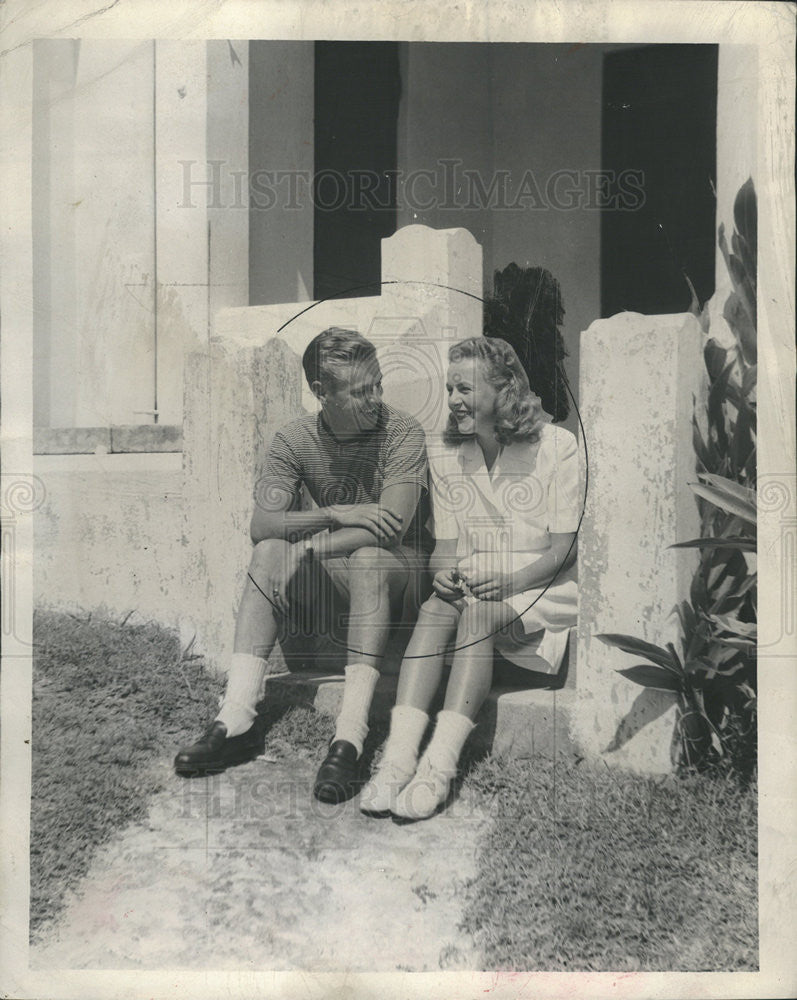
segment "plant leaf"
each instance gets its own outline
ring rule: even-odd
[[[755,649],[757,645],[756,640],[752,639],[735,638],[733,639],[720,636],[715,636],[713,641],[728,647],[748,653]]]
[[[730,362],[726,367],[711,384],[708,396],[707,409],[709,421],[709,434],[713,430],[719,452],[725,454],[728,448],[728,444],[725,412],[723,406],[727,396],[727,390],[734,363]]]
[[[690,487],[695,493],[715,506],[737,516],[748,526],[754,530],[756,525],[756,509],[754,504],[739,499],[726,489],[719,488],[715,486],[702,483],[689,483]]]
[[[726,368],[728,351],[719,345],[715,338],[709,338],[704,348],[704,360],[709,377],[713,380],[717,378]]]
[[[756,551],[757,544],[755,540],[748,537],[740,536],[731,536],[720,538],[712,537],[698,538],[670,545],[669,548],[692,548],[719,549],[723,548],[734,549],[745,551]]]
[[[757,199],[754,184],[749,176],[737,193],[734,203],[733,212],[735,227],[747,245],[754,260],[757,252]]]
[[[681,680],[668,670],[651,664],[641,664],[618,670],[618,672],[635,683],[648,688],[676,692],[683,691]]]
[[[720,475],[705,473],[700,476],[701,480],[720,490],[726,491],[729,495],[749,504],[755,509],[755,491],[749,487]]]
[[[709,618],[724,630],[738,636],[742,636],[755,637],[757,633],[757,622],[743,622],[733,616],[713,615]]]
[[[741,474],[755,445],[753,439],[753,432],[755,425],[755,415],[749,406],[745,405],[739,411],[734,429],[731,447],[731,458],[734,472],[737,477]]]
[[[693,430],[693,447],[697,456],[699,463],[705,471],[710,471],[712,467],[711,460],[707,446],[695,416],[692,417]]]
[[[757,365],[752,365],[743,372],[742,381],[742,390],[745,396],[749,396],[752,391],[757,385]]]
[[[598,634],[594,637],[606,644],[620,649],[624,652],[634,655],[640,655],[648,659],[652,662],[680,676],[680,663],[677,668],[673,663],[667,650],[637,638],[622,634]]]
[[[717,668],[713,661],[707,657],[698,657],[688,660],[685,664],[685,671],[689,676],[692,683],[699,687],[703,687],[717,675]]]
[[[754,315],[754,305],[749,301],[744,300],[749,298],[750,292],[746,286],[737,284],[737,289],[729,295],[724,307],[723,314],[737,341],[743,357],[748,364],[755,364],[757,360],[757,336]]]

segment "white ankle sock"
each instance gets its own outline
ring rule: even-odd
[[[392,708],[390,731],[382,756],[382,764],[389,762],[396,765],[411,775],[414,771],[417,763],[419,747],[429,721],[428,713],[409,705],[397,705]]]
[[[362,754],[363,746],[368,730],[368,716],[375,686],[379,677],[379,671],[367,664],[357,663],[345,667],[345,680],[342,704],[336,725],[335,740],[345,740],[353,744],[357,749],[358,755]]]
[[[231,658],[225,694],[217,719],[226,726],[228,738],[239,735],[250,728],[256,717],[255,706],[260,697],[267,666],[266,659],[243,653],[233,653]]]
[[[471,719],[459,713],[443,710],[438,713],[434,733],[425,754],[431,764],[434,768],[451,779],[456,773],[459,757],[465,742],[475,725]]]

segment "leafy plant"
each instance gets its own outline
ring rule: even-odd
[[[754,185],[749,179],[738,192],[734,205],[735,228],[729,249],[722,225],[717,238],[733,284],[723,314],[733,335],[733,344],[725,348],[710,336],[703,351],[709,383],[704,407],[694,409],[692,421],[698,481],[689,484],[697,497],[701,526],[700,537],[675,544],[674,548],[697,548],[701,555],[688,595],[674,610],[679,618],[681,654],[671,644],[665,649],[625,635],[600,635],[601,640],[630,654],[641,655],[651,662],[619,671],[642,686],[672,691],[678,695],[681,764],[698,769],[725,760],[734,771],[748,777],[756,763],[756,697],[757,575],[755,569],[756,533],[756,314],[757,212]],[[710,327],[706,307],[700,316],[704,331]]]

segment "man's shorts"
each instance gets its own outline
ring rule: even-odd
[[[357,571],[350,556],[339,556],[326,559],[313,558],[304,561],[295,575],[288,589],[290,612],[285,625],[285,635],[291,637],[328,637],[337,645],[345,647],[348,627],[360,615],[369,615],[377,609],[375,604],[354,608],[350,606],[350,574]],[[391,623],[393,630],[404,627],[412,630],[420,605],[430,593],[431,581],[428,570],[428,554],[405,546],[398,547],[378,550],[384,558],[384,568],[404,574],[404,590],[401,603],[392,613]],[[372,596],[374,603],[381,598],[375,590]]]

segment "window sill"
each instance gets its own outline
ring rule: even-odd
[[[182,452],[182,425],[125,425],[109,427],[35,428],[33,434],[33,454],[38,455],[161,453]]]

